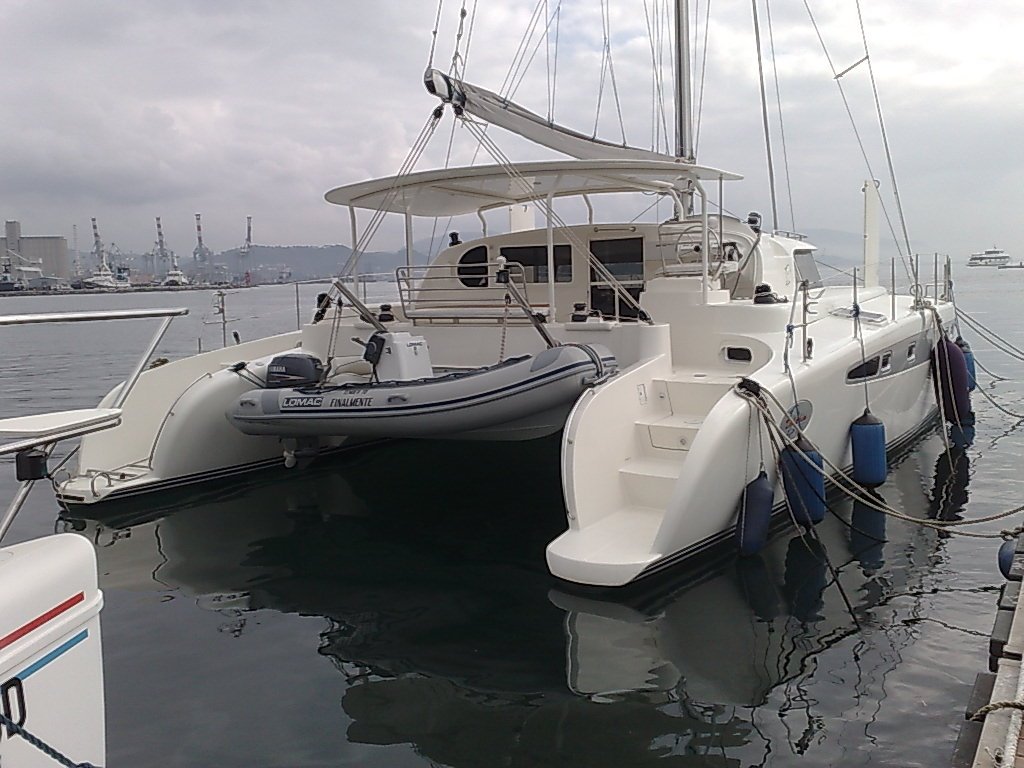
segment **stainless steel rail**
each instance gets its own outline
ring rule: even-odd
[[[186,308],[165,309],[102,310],[98,311],[7,315],[0,315],[0,326],[9,326],[39,324],[57,324],[122,320],[164,318],[162,323],[120,390],[111,410],[120,409],[127,398],[174,317],[187,315],[190,311]],[[0,456],[33,448],[41,448],[48,457],[59,440],[75,437],[115,426],[119,423],[119,417],[112,414],[110,419],[98,421],[87,426],[75,427],[7,444],[0,448]],[[0,541],[2,541],[29,494],[36,481],[28,480],[22,482],[0,521]]]

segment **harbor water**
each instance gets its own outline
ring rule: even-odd
[[[546,573],[543,547],[566,526],[559,481],[559,442],[557,438],[515,445],[394,441],[317,462],[306,470],[274,470],[82,513],[60,512],[48,487],[40,483],[12,528],[9,541],[73,530],[95,543],[106,604],[102,614],[109,766],[671,766],[940,766],[949,763],[975,674],[984,669],[999,583],[997,540],[949,536],[838,500],[813,540],[785,530],[758,556],[686,568],[638,589],[607,592],[574,590]],[[1024,502],[1021,423],[974,393],[975,435],[933,433],[900,459],[879,492],[891,506],[920,519],[982,518]],[[2,416],[90,406],[128,373],[156,324],[133,322],[3,329]],[[212,291],[182,293],[0,298],[2,313],[188,305],[193,313],[175,322],[157,354],[172,359],[221,344],[220,317],[212,313]],[[1024,272],[960,268],[959,306],[1022,347],[1024,327],[1015,299],[1024,289]],[[266,286],[229,294],[226,315],[243,340],[296,328],[294,287]],[[1024,413],[1022,366],[968,334],[980,363],[1007,381],[980,374],[980,386],[1010,412]],[[6,499],[15,489],[13,460],[5,460],[0,485]],[[311,317],[317,286],[303,286],[300,315]],[[989,534],[1022,522],[1020,517],[971,528]]]

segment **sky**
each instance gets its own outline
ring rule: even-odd
[[[137,253],[152,248],[159,215],[170,247],[185,255],[195,246],[194,213],[202,212],[205,242],[214,252],[242,245],[247,214],[253,216],[254,242],[276,245],[350,243],[348,211],[323,201],[331,187],[397,172],[436,101],[421,85],[439,5],[423,0],[215,0],[0,0],[0,217],[21,220],[23,235],[77,235],[81,251],[91,249],[90,216],[98,219],[103,241]],[[956,262],[995,244],[1024,259],[1024,23],[1016,1],[861,0],[865,35],[913,251],[950,254]],[[860,232],[862,217],[861,188],[869,173],[806,6],[810,6],[836,70],[843,70],[865,55],[855,0],[757,0],[765,65],[770,76],[774,46],[782,120],[778,120],[775,85],[768,81],[781,228]],[[548,45],[537,48],[515,98],[538,114],[549,115],[549,72],[554,69],[554,120],[566,126],[610,140],[651,147],[657,121],[648,19],[665,16],[664,0],[610,0],[607,23],[614,76],[602,84],[603,2],[563,0]],[[771,213],[750,3],[734,0],[712,2],[706,52],[699,45],[696,90],[701,92],[699,162],[745,175],[725,196],[729,211]],[[535,0],[468,0],[460,45],[467,81],[499,91],[535,8]],[[841,78],[864,146],[894,221],[895,211],[867,64]],[[475,143],[448,111],[416,167],[421,170],[474,160]],[[455,49],[461,0],[442,3],[433,64],[446,72]],[[493,136],[510,156],[524,160],[554,156],[495,129]],[[371,249],[391,250],[402,245],[401,220],[391,216]],[[706,2],[690,2],[697,34],[703,40]],[[416,237],[429,236],[434,222],[417,223]],[[666,110],[671,111],[671,83],[665,81]],[[618,212],[614,200],[598,213]]]

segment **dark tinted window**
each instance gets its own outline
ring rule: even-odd
[[[516,262],[523,265],[526,283],[548,283],[548,258],[547,245],[543,246],[526,246],[504,247],[500,249],[500,253],[510,262]],[[555,282],[572,282],[572,272],[571,249],[569,245],[554,245]]]
[[[487,246],[478,246],[467,251],[460,257],[457,275],[461,282],[468,287],[484,287],[488,286],[487,267]]]
[[[880,357],[875,357],[855,367],[848,372],[847,381],[854,381],[859,380],[877,375],[880,365]]]
[[[644,277],[643,262],[643,238],[629,238],[609,240],[592,240],[589,244],[591,253],[619,280],[636,281],[642,281]],[[591,281],[603,282],[601,278],[591,269]]]

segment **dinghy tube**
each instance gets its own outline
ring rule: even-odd
[[[616,360],[609,350],[599,345],[565,345],[550,348],[532,356],[519,357],[491,366],[411,380],[349,383],[324,387],[310,386],[255,389],[241,395],[225,413],[229,421],[244,434],[294,438],[327,436],[379,438],[474,437],[473,432],[499,432],[507,424],[510,435],[527,423],[532,430],[539,422],[550,427],[549,433],[560,429],[569,410],[584,390],[616,371]]]

